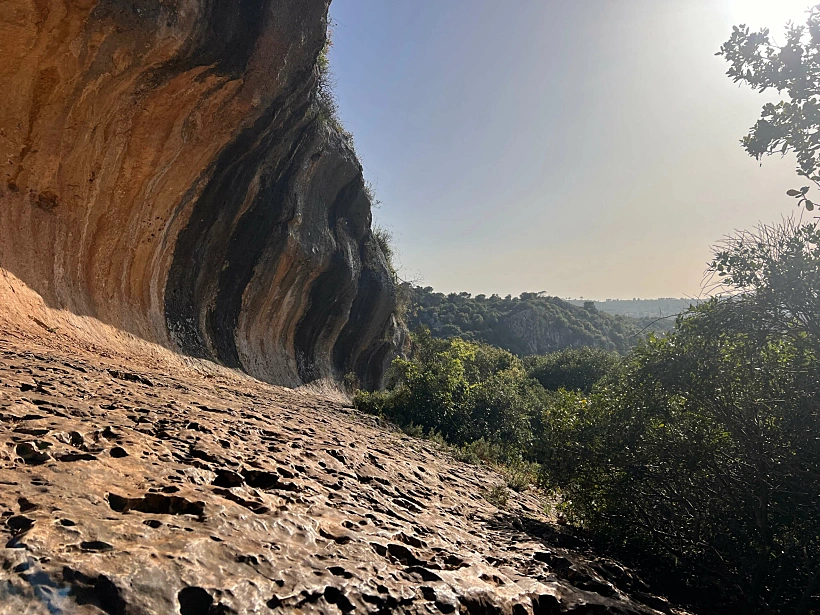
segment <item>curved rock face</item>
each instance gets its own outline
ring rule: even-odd
[[[363,385],[376,386],[393,347],[395,287],[370,229],[371,214],[358,159],[339,133],[318,118],[315,61],[325,42],[328,0],[12,0],[0,4],[0,157],[4,176],[0,186],[0,265],[42,296],[48,306],[95,318],[145,339],[246,371],[259,378],[289,386],[356,373]]]

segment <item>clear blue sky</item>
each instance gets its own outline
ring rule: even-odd
[[[792,159],[768,158],[759,166],[737,143],[757,118],[766,97],[735,85],[725,75],[725,60],[714,55],[735,24],[770,25],[778,34],[788,18],[800,18],[808,0],[334,0],[330,12],[336,24],[331,58],[342,119],[353,135],[366,172],[383,204],[375,213],[376,222],[393,232],[403,276],[445,292],[510,293],[541,291],[564,297],[619,298],[698,295],[711,244],[733,230],[773,221],[797,209],[784,191],[799,184]]]

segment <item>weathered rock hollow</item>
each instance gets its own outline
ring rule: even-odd
[[[11,0],[0,5],[0,158],[4,176],[0,186],[0,266],[41,296],[48,306],[97,319],[152,342],[241,369],[263,380],[291,386],[319,380],[337,381],[352,371],[367,386],[376,386],[395,345],[395,286],[371,230],[371,208],[356,155],[340,133],[321,119],[316,97],[317,59],[325,43],[329,0]]]

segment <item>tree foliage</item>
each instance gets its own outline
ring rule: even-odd
[[[745,317],[765,321],[763,326],[800,340],[811,339],[820,340],[820,247],[820,232],[814,224],[800,225],[791,218],[778,226],[761,225],[755,232],[741,232],[730,238],[716,252],[711,268],[720,283],[719,289],[725,292],[742,292],[753,291],[757,299],[755,313],[744,312]]]
[[[549,297],[536,293],[523,293],[518,297],[506,297],[478,295],[474,297],[468,293],[437,294],[431,287],[412,286],[407,324],[411,329],[426,325],[435,337],[460,337],[466,340],[491,344],[505,349],[519,356],[538,355],[573,347],[594,347],[624,353],[631,349],[642,334],[643,325],[636,319],[608,314],[595,309],[572,305],[556,297]]]
[[[570,349],[542,356],[531,358],[528,362],[530,375],[536,379],[546,390],[557,391],[562,388],[569,390],[587,393],[591,392],[594,385],[615,370],[621,362],[621,358],[618,354],[597,348],[584,347],[579,349]]]
[[[520,359],[505,351],[488,345],[472,343],[456,338],[445,340],[433,338],[427,329],[423,328],[416,333],[414,340],[416,351],[413,359],[395,359],[391,371],[391,385],[386,392],[358,392],[354,401],[359,408],[367,412],[383,415],[401,425],[419,425],[426,433],[438,433],[450,444],[463,445],[482,439],[511,451],[519,451],[528,446],[532,436],[529,427],[529,415],[539,401],[540,386],[530,379]]]
[[[567,509],[575,521],[616,549],[657,556],[698,595],[729,610],[806,613],[819,607],[820,525],[820,429],[818,339],[804,316],[813,312],[820,287],[820,255],[814,226],[788,225],[731,240],[717,252],[713,266],[739,293],[710,301],[679,318],[671,335],[642,342],[627,361],[621,376],[596,390],[588,401],[546,411],[544,432],[552,434],[549,450],[541,456],[545,481],[564,490]],[[805,284],[794,293],[792,274]]]
[[[742,141],[742,145],[750,155],[759,160],[765,155],[795,153],[798,164],[797,173],[818,185],[820,181],[820,85],[820,5],[809,10],[804,24],[789,24],[785,29],[782,44],[778,45],[768,29],[753,31],[744,25],[734,27],[731,37],[717,52],[731,64],[727,74],[736,82],[742,82],[761,92],[770,89],[787,94],[788,100],[765,104],[761,117]],[[787,191],[810,211],[816,206],[807,196],[809,187]]]

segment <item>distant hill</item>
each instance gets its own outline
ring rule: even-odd
[[[681,313],[693,305],[697,305],[701,300],[684,298],[660,298],[658,299],[634,299],[630,300],[610,299],[603,301],[594,301],[596,308],[607,313],[637,318],[673,316]],[[567,300],[567,303],[578,306],[582,306],[589,301],[581,299]]]
[[[543,354],[570,347],[592,346],[624,353],[634,346],[645,330],[664,331],[668,329],[673,319],[654,323],[657,317],[639,319],[608,313],[594,304],[579,305],[538,293],[523,293],[518,297],[506,297],[479,295],[473,296],[469,293],[437,293],[430,287],[411,286],[409,305],[406,320],[410,330],[426,324],[437,337],[458,336],[468,340],[485,342],[508,350],[520,356]]]

